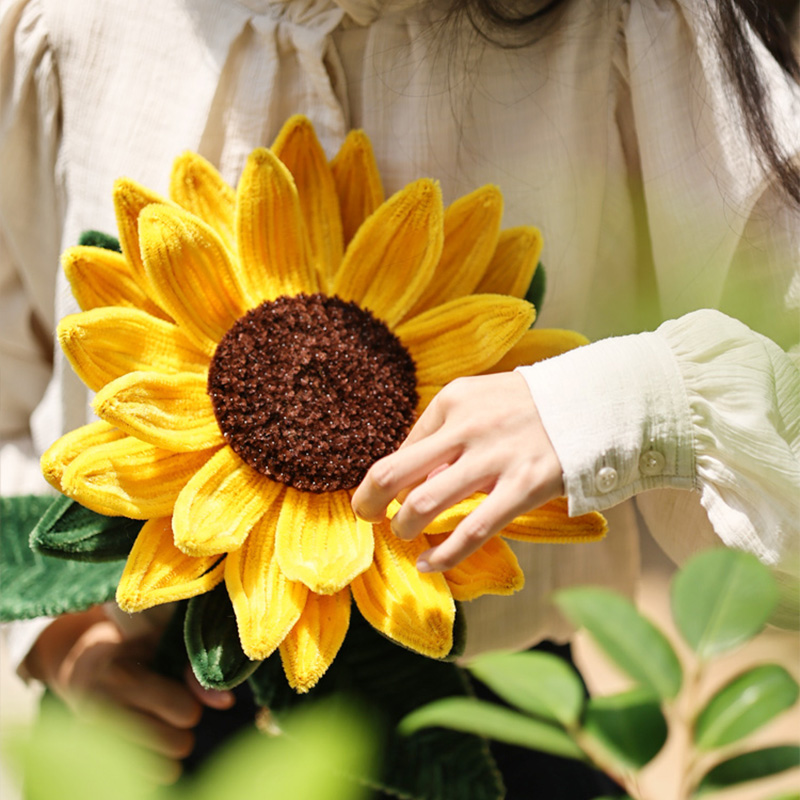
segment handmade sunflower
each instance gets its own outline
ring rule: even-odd
[[[42,459],[44,474],[55,487],[95,512],[146,520],[131,551],[116,594],[119,606],[128,613],[205,593],[224,581],[235,612],[242,648],[249,659],[263,660],[279,647],[288,682],[300,692],[311,688],[330,666],[349,628],[351,597],[371,625],[397,642],[434,659],[451,651],[456,600],[514,592],[524,579],[509,545],[495,537],[459,566],[442,574],[419,574],[415,559],[431,545],[427,533],[408,543],[393,536],[387,523],[367,524],[351,511],[351,494],[373,462],[397,448],[418,414],[442,386],[456,377],[501,369],[546,357],[584,341],[570,332],[529,330],[535,309],[522,298],[537,264],[541,238],[532,227],[500,231],[502,200],[496,187],[482,187],[443,210],[439,187],[429,179],[417,180],[386,201],[369,142],[362,132],[352,132],[329,165],[308,119],[293,117],[270,148],[252,152],[235,192],[198,154],[186,153],[176,160],[167,200],[127,179],[116,182],[114,198],[122,253],[82,246],[67,250],[62,262],[82,311],[61,321],[58,339],[77,374],[96,395],[93,407],[100,419],[57,440]],[[583,541],[602,537],[605,523],[598,514],[569,519],[563,500],[516,519],[503,535],[538,541]],[[482,499],[475,495],[435,520],[430,536],[446,535]]]

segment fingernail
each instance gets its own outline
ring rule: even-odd
[[[416,565],[417,570],[421,573],[428,573],[434,571],[428,561],[421,558],[417,560]]]

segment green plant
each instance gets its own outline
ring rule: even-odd
[[[626,599],[602,588],[582,587],[560,592],[555,599],[561,609],[577,626],[584,627],[602,649],[637,685],[634,689],[608,697],[586,697],[580,677],[571,666],[552,655],[538,652],[486,654],[473,660],[468,670],[516,710],[471,698],[446,698],[417,709],[402,720],[399,731],[405,734],[437,726],[487,735],[491,738],[591,763],[618,781],[633,798],[645,800],[637,780],[639,771],[659,753],[672,730],[683,726],[688,732],[678,798],[687,800],[799,766],[800,748],[795,743],[748,751],[747,737],[797,702],[799,689],[796,680],[778,664],[761,664],[734,677],[698,709],[698,688],[718,657],[744,644],[761,630],[775,610],[779,592],[769,570],[749,554],[721,548],[698,555],[679,572],[672,584],[671,607],[677,628],[694,654],[685,669],[666,636]]]

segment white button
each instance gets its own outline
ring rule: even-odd
[[[660,452],[656,450],[650,450],[645,452],[640,456],[639,463],[639,467],[642,474],[646,476],[654,476],[659,475],[663,472],[665,465],[665,456]]]
[[[607,493],[611,491],[617,486],[618,478],[618,473],[614,468],[606,466],[600,469],[596,474],[595,483],[597,490],[602,493]]]

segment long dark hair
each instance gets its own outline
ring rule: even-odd
[[[788,78],[800,84],[800,65],[778,3],[765,0],[705,0],[712,9],[716,22],[719,51],[729,79],[743,112],[749,138],[762,161],[776,176],[789,197],[800,207],[800,168],[782,152],[768,114],[768,96],[746,29],[749,24],[783,70]],[[524,46],[539,37],[537,26],[549,20],[568,0],[450,0],[449,17],[466,16],[479,34],[494,44],[505,47]]]

